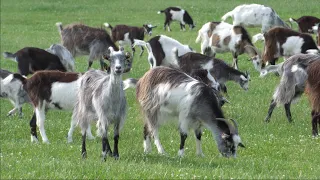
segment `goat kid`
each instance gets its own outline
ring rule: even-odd
[[[292,56],[283,63],[274,66],[273,70],[279,73],[281,77],[280,82],[275,91],[273,95],[273,98],[270,103],[268,113],[265,119],[265,122],[269,122],[273,111],[277,104],[283,104],[285,109],[286,115],[289,122],[292,122],[292,119],[290,107],[292,103],[298,100],[303,93],[305,89],[305,85],[307,78],[307,74],[306,70],[308,66],[312,63],[316,61],[320,61],[320,56],[313,54],[298,54],[293,56]]]
[[[307,68],[307,72],[308,76],[306,86],[306,90],[309,100],[311,104],[312,110],[311,114],[312,118],[311,122],[312,126],[312,133],[313,137],[315,137],[319,135],[318,132],[318,124],[320,128],[320,82],[319,84],[320,78],[320,70],[319,72],[320,66],[320,61],[315,61]]]
[[[146,47],[148,54],[148,61],[150,65],[150,68],[153,68],[157,66],[164,66],[177,65],[177,62],[175,62],[175,59],[172,53],[172,48],[177,48],[178,51],[180,56],[188,52],[193,52],[193,49],[188,45],[181,44],[180,42],[174,39],[164,35],[159,35],[161,36],[156,36],[152,38],[147,42],[135,39],[134,42],[134,46],[142,46]]]
[[[168,31],[171,31],[170,26],[170,25],[172,21],[176,21],[180,22],[180,26],[181,30],[185,31],[185,24],[189,25],[189,28],[192,29],[195,27],[195,23],[194,23],[192,18],[187,11],[178,7],[169,7],[164,10],[158,11],[158,14],[165,13],[165,17],[164,30],[165,30],[167,26]]]
[[[138,27],[125,25],[117,25],[113,27],[109,24],[108,23],[104,23],[104,24],[106,27],[111,29],[111,36],[114,43],[119,42],[120,47],[124,47],[124,45],[128,45],[131,47],[134,57],[135,49],[132,45],[134,44],[134,39],[144,40],[145,33],[146,35],[147,33],[150,37],[152,34],[152,29],[157,27],[150,24],[143,24],[143,26],[142,27]],[[141,47],[141,51],[140,55],[141,57],[144,51],[144,50],[143,46],[139,46]]]
[[[7,116],[11,116],[15,114],[18,110],[18,114],[21,119],[23,115],[22,110],[22,106],[24,103],[28,103],[30,102],[29,98],[27,94],[23,88],[22,82],[12,77],[13,73],[9,71],[2,69],[0,69],[0,97],[3,98],[8,98],[10,101],[14,106],[14,108],[8,112]]]
[[[63,46],[67,48],[71,53],[73,57],[84,55],[89,55],[88,62],[88,69],[90,69],[92,65],[94,60],[99,59],[100,63],[101,70],[104,70],[106,65],[102,57],[107,53],[109,47],[113,47],[116,51],[118,48],[111,39],[110,35],[109,35],[105,29],[99,28],[95,28],[91,27],[81,24],[71,24],[63,27],[61,21],[55,24],[58,28],[59,33],[61,37],[61,41]]]
[[[233,81],[239,84],[243,89],[247,91],[249,85],[250,77],[249,72],[243,73],[233,68],[228,65],[222,60],[216,58],[212,58],[205,55],[199,54],[200,53],[189,52],[181,56],[178,56],[178,51],[175,47],[173,50],[174,57],[177,59],[174,61],[178,62],[178,66],[184,73],[190,74],[194,70],[198,69],[202,69],[207,71],[207,78],[211,80],[213,85],[218,83],[222,90],[227,94],[227,90],[225,84],[228,81]],[[216,87],[213,88],[217,89]]]
[[[73,113],[72,120],[74,127],[77,121],[81,128],[82,136],[82,157],[86,158],[87,154],[86,147],[86,140],[87,130],[92,119],[98,119],[97,124],[97,134],[102,137],[102,156],[105,161],[107,154],[112,155],[115,159],[119,158],[118,146],[119,134],[121,128],[124,123],[126,114],[126,101],[125,94],[123,90],[122,80],[122,76],[125,66],[126,56],[123,49],[116,51],[111,47],[109,47],[109,55],[107,59],[109,60],[111,65],[109,74],[105,72],[96,70],[91,70],[85,73],[81,78],[80,86],[78,94],[78,98]],[[108,129],[111,124],[114,124],[114,149],[112,154],[107,135]]]
[[[136,96],[145,118],[144,133],[144,152],[148,154],[151,150],[151,136],[153,136],[155,145],[156,145],[159,154],[166,154],[160,142],[159,135],[159,126],[168,119],[178,118],[181,141],[178,153],[179,157],[184,155],[184,148],[189,129],[192,128],[196,136],[196,151],[197,155],[203,156],[201,145],[202,126],[206,126],[211,131],[215,139],[221,154],[226,157],[236,157],[237,150],[237,146],[244,147],[238,134],[238,129],[236,121],[229,121],[225,119],[223,113],[211,88],[203,83],[196,80],[184,73],[176,69],[165,67],[156,67],[146,72],[144,76],[137,81],[136,88]]]
[[[302,53],[306,53],[308,49],[314,49],[318,50],[317,46],[312,37],[308,34],[300,33],[290,29],[287,29],[279,27],[271,28],[268,32],[264,34],[265,43],[265,47],[262,60],[261,67],[263,69],[268,61],[271,65],[275,65],[275,63],[279,57],[284,56],[285,59],[296,54]]]
[[[232,52],[233,58],[233,67],[238,70],[238,55],[246,53],[250,56],[256,70],[260,72],[260,65],[261,59],[257,49],[256,49],[252,43],[249,35],[245,28],[241,26],[234,26],[230,24],[223,22],[208,22],[202,26],[202,28],[198,31],[198,35],[196,41],[198,44],[201,40],[201,53],[207,55],[214,58],[216,53]]]
[[[273,27],[278,26],[286,28],[290,28],[290,26],[286,24],[272,8],[264,5],[256,4],[243,4],[245,5],[240,5],[236,7],[231,11],[226,13],[221,19],[224,21],[229,17],[233,17],[233,25],[238,25],[251,27],[262,26],[261,32],[263,34]]]

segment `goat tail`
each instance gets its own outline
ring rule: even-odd
[[[104,23],[104,26],[111,29],[112,31],[113,27],[108,23]]]
[[[143,46],[147,47],[147,42],[146,42],[142,40],[134,39],[134,43],[133,43],[132,47],[139,46]]]
[[[138,79],[130,78],[123,81],[123,87],[124,85],[123,90],[125,90],[129,88],[136,88],[136,85],[138,81]]]
[[[12,73],[12,79],[9,80],[11,81],[13,79],[17,79],[21,81],[21,82],[24,86],[27,82],[27,77],[18,73],[14,73],[13,75]]]
[[[174,61],[176,61],[178,65],[178,61],[179,58],[178,54],[178,50],[175,46],[172,50]]]
[[[265,39],[262,33],[259,33],[255,35],[252,37],[252,42],[255,43],[260,40],[265,41]]]
[[[4,52],[3,54],[4,58],[9,59],[10,59],[16,62],[16,58],[15,60],[16,56],[16,55],[12,53],[8,52]]]
[[[198,35],[195,41],[195,43],[199,43],[201,39],[201,36],[202,34],[200,30],[198,31]]]
[[[229,17],[232,17],[233,15],[233,11],[231,11],[227,13],[223,16],[222,16],[221,20],[224,21]]]
[[[56,25],[60,34],[61,34],[61,32],[63,29],[62,23],[60,22],[58,22],[54,25]]]
[[[163,10],[161,10],[156,13],[159,14],[166,12]]]
[[[290,22],[295,23],[293,22],[297,23],[297,20],[293,18],[290,17],[289,20]]]

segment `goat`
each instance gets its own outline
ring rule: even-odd
[[[200,53],[189,52],[181,56],[178,56],[178,51],[175,47],[173,50],[174,56],[176,58],[175,62],[178,62],[178,66],[181,70],[187,74],[190,74],[193,70],[198,69],[202,69],[207,71],[208,74],[207,77],[209,79],[215,78],[213,79],[218,82],[220,86],[224,91],[226,94],[227,92],[226,88],[224,84],[228,81],[234,81],[240,85],[244,90],[248,90],[249,80],[250,82],[250,75],[247,73],[249,72],[243,73],[233,68],[228,65],[222,60],[216,58],[212,58],[205,55],[199,54]]]
[[[59,33],[61,37],[62,45],[66,47],[71,53],[73,57],[80,55],[89,55],[88,62],[88,69],[90,69],[92,65],[94,60],[99,59],[100,63],[101,70],[104,70],[106,64],[104,63],[103,56],[107,53],[108,47],[113,47],[116,51],[118,48],[111,39],[110,35],[109,35],[105,29],[99,28],[95,28],[91,27],[81,24],[71,24],[64,27],[63,28],[62,23],[59,22],[55,24],[58,28]]]
[[[25,103],[29,103],[30,101],[28,96],[26,92],[24,91],[22,83],[19,80],[12,78],[13,74],[12,72],[2,69],[0,69],[0,97],[4,98],[8,98],[13,105],[14,105],[14,109],[13,109],[8,112],[7,116],[11,116],[13,115],[18,111],[19,116],[21,119],[23,115],[22,110],[22,105]]]
[[[30,119],[31,137],[31,141],[36,142],[38,141],[36,129],[36,126],[38,126],[44,143],[50,143],[46,135],[44,127],[45,115],[48,109],[72,110],[76,102],[77,96],[77,92],[79,89],[79,78],[81,74],[72,72],[48,71],[37,71],[34,75],[27,79],[19,74],[14,74],[13,77],[19,79],[23,85],[24,90],[26,91],[34,107],[35,111],[31,120]],[[88,136],[91,139],[95,138],[91,135],[90,125],[87,130]],[[68,141],[73,140],[68,136]]]
[[[192,18],[187,11],[178,7],[169,7],[164,10],[158,11],[158,14],[165,13],[165,17],[164,30],[165,30],[167,26],[169,32],[170,30],[171,32],[170,25],[173,20],[174,21],[179,21],[181,30],[185,31],[185,24],[189,25],[189,28],[192,29],[196,26],[195,25]]]
[[[133,56],[135,51],[136,50],[132,46],[134,42],[134,39],[144,40],[144,38],[145,34],[152,35],[152,29],[156,27],[158,27],[150,24],[143,24],[143,26],[141,27],[130,26],[124,25],[117,25],[114,27],[107,23],[104,23],[105,26],[111,29],[111,36],[114,43],[118,41],[120,46],[122,47],[127,44],[132,48]],[[141,45],[141,51],[140,55],[141,57],[144,51],[144,49]]]
[[[310,103],[311,103],[312,110],[311,114],[312,118],[312,135],[315,137],[319,135],[318,132],[318,123],[320,128],[320,82],[319,84],[320,76],[320,70],[319,72],[320,65],[320,61],[315,61],[307,68],[307,72],[308,76],[306,86],[306,91],[309,98]]]
[[[103,71],[93,70],[86,72],[81,78],[80,86],[78,94],[78,100],[75,106],[72,117],[72,121],[75,125],[76,121],[80,125],[82,134],[82,157],[86,158],[87,154],[85,141],[86,139],[86,131],[92,119],[98,119],[97,124],[97,134],[102,136],[102,156],[105,161],[107,154],[113,155],[115,159],[119,158],[118,146],[119,132],[125,120],[126,110],[126,100],[122,85],[122,72],[123,74],[126,58],[123,49],[116,51],[111,47],[109,47],[108,59],[111,65],[109,74]],[[108,128],[112,124],[114,124],[114,149],[112,154],[107,135]]]
[[[18,70],[20,74],[26,76],[40,70],[57,70],[65,72],[69,70],[72,71],[74,67],[74,60],[62,46],[56,45],[52,45],[47,51],[39,48],[33,47],[26,47],[19,50],[15,53],[5,52],[3,54],[4,58],[8,58],[18,63]],[[71,65],[71,68],[68,67]]]
[[[318,49],[316,44],[313,39],[309,34],[300,33],[290,29],[287,29],[279,27],[276,27],[271,29],[266,33],[264,34],[265,44],[265,49],[263,54],[262,59],[261,67],[264,68],[266,64],[266,62],[270,62],[271,65],[275,65],[275,63],[280,56],[284,56],[286,60],[286,58],[299,53],[306,53],[307,50],[312,49]]]
[[[273,27],[278,26],[288,28],[290,28],[290,26],[286,24],[272,8],[264,5],[256,4],[243,4],[245,5],[240,5],[236,7],[231,11],[226,13],[221,19],[224,21],[229,17],[233,17],[233,25],[249,26],[250,27],[262,26],[261,32],[263,34]]]
[[[291,103],[297,101],[303,93],[305,89],[305,83],[307,79],[307,74],[306,69],[311,63],[316,61],[320,61],[320,56],[313,54],[297,54],[292,56],[282,63],[277,65],[279,67],[273,68],[280,74],[281,78],[280,82],[275,91],[273,95],[273,98],[270,103],[268,113],[265,119],[265,122],[269,122],[273,111],[277,104],[283,104],[285,109],[287,118],[289,122],[292,122],[292,118],[290,109]]]
[[[189,45],[185,45],[174,39],[164,35],[159,35],[161,36],[156,36],[152,38],[147,42],[140,40],[135,39],[134,42],[134,46],[145,46],[148,52],[148,61],[150,65],[150,68],[153,68],[157,66],[161,66],[173,64],[177,64],[177,62],[174,62],[175,59],[172,54],[172,50],[173,48],[177,48],[180,56],[188,52],[192,52],[193,50]]]
[[[260,71],[260,63],[261,59],[259,55],[257,50],[252,43],[249,35],[245,28],[241,26],[234,26],[230,24],[223,22],[208,22],[202,26],[202,28],[198,31],[198,35],[196,41],[197,44],[201,41],[201,53],[209,56],[214,57],[216,53],[232,52],[233,58],[233,67],[238,70],[238,55],[245,53],[249,54],[254,65],[257,71]]]
[[[158,130],[161,124],[168,119],[176,118],[179,119],[179,127],[181,139],[180,148],[178,152],[178,156],[183,156],[185,141],[187,137],[189,128],[193,129],[196,136],[196,153],[201,156],[203,155],[201,147],[202,126],[207,126],[210,130],[215,138],[220,152],[224,157],[236,156],[237,146],[244,147],[238,134],[238,127],[235,121],[231,122],[225,119],[223,113],[211,88],[203,83],[196,80],[184,73],[176,69],[165,67],[155,67],[144,74],[144,76],[137,81],[136,88],[136,97],[139,103],[145,118],[144,127],[144,152],[147,153],[151,151],[151,137],[152,135],[159,154],[164,154],[165,152],[160,142]]]
[[[297,19],[291,18],[289,18],[289,23],[290,21],[291,27],[292,29],[292,25],[291,23],[295,22],[296,23],[298,24],[300,34],[301,33],[312,33],[313,31],[312,32],[312,27],[318,23],[320,23],[320,19],[316,17],[312,16],[301,16],[301,17]]]

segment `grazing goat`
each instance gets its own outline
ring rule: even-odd
[[[179,21],[181,30],[185,31],[185,24],[189,25],[189,28],[192,29],[195,27],[195,23],[194,23],[192,18],[187,11],[178,7],[169,7],[164,10],[158,11],[158,14],[165,13],[165,17],[164,30],[165,30],[167,26],[169,32],[170,30],[171,32],[170,25],[172,21]]]
[[[303,16],[297,19],[291,18],[289,18],[290,25],[291,24],[291,28],[292,28],[292,24],[291,23],[295,22],[296,23],[297,23],[299,28],[299,32],[304,33],[312,33],[313,31],[312,32],[312,27],[318,23],[320,23],[320,19],[316,17],[312,16]]]
[[[91,67],[94,60],[99,59],[100,61],[101,70],[105,70],[104,69],[106,65],[104,62],[103,57],[106,54],[109,47],[113,47],[116,51],[118,48],[111,39],[110,35],[109,35],[105,29],[99,28],[95,28],[91,27],[81,24],[71,24],[64,27],[63,28],[62,23],[59,22],[55,24],[58,28],[59,33],[61,37],[62,44],[70,51],[73,57],[80,55],[89,55],[88,62],[88,70]]]
[[[234,26],[230,24],[223,22],[208,22],[202,26],[202,28],[198,31],[198,35],[196,41],[197,44],[201,41],[201,53],[209,56],[214,57],[216,53],[232,52],[233,58],[233,67],[238,70],[238,55],[245,53],[249,54],[254,65],[256,70],[260,71],[260,57],[257,50],[252,43],[249,35],[245,28],[241,26]]]
[[[67,50],[63,47],[59,45],[52,45],[48,50],[48,51],[41,49],[33,47],[26,47],[17,51],[16,53],[4,52],[3,54],[4,58],[8,58],[13,60],[18,63],[18,70],[20,74],[26,76],[40,70],[58,70],[63,72],[68,71],[74,71],[74,59]]]
[[[34,106],[35,112],[30,122],[31,132],[31,141],[36,142],[38,141],[36,129],[36,126],[38,126],[44,143],[50,143],[46,135],[44,127],[45,116],[47,109],[72,110],[76,102],[77,96],[77,92],[79,89],[79,78],[81,74],[72,72],[48,71],[37,71],[34,75],[27,79],[19,74],[14,74],[13,78],[19,79],[22,83],[25,90],[28,94],[30,100]],[[90,127],[87,128],[88,137],[92,139],[93,137],[91,133]],[[68,140],[70,143],[70,138],[68,135]]]
[[[111,29],[111,36],[114,43],[118,41],[120,46],[122,47],[127,44],[128,45],[132,48],[133,56],[135,52],[135,48],[132,46],[134,43],[134,39],[144,40],[144,38],[145,34],[152,35],[152,29],[156,27],[158,27],[150,24],[145,24],[141,27],[130,26],[124,25],[117,25],[114,27],[107,23],[104,23],[105,26]],[[144,50],[143,46],[141,46],[141,51],[140,55],[141,57],[144,51]]]
[[[200,53],[189,52],[181,56],[178,56],[178,51],[175,47],[173,51],[176,60],[174,61],[178,62],[178,67],[184,72],[190,75],[192,71],[196,69],[202,69],[207,71],[207,78],[210,79],[214,78],[214,81],[217,81],[224,92],[227,93],[227,91],[225,85],[226,82],[231,80],[239,84],[244,90],[248,90],[249,80],[250,82],[250,75],[247,73],[249,72],[243,73],[233,68],[228,65],[222,60],[215,58],[209,57],[205,55],[199,54]]]
[[[22,104],[30,102],[29,98],[26,92],[23,88],[22,82],[16,79],[12,78],[13,74],[12,72],[2,69],[0,69],[0,97],[4,98],[8,98],[13,105],[14,105],[14,109],[10,110],[7,115],[8,116],[15,114],[17,110],[20,118],[22,118],[23,115],[22,110]]]
[[[80,124],[82,135],[82,157],[85,158],[87,154],[85,141],[86,139],[86,131],[92,119],[98,119],[97,124],[97,134],[102,136],[102,155],[104,160],[106,160],[107,153],[117,159],[119,158],[118,146],[119,132],[125,120],[126,112],[126,99],[122,83],[122,76],[125,66],[126,57],[123,49],[116,51],[111,47],[109,47],[108,59],[111,65],[110,70],[110,75],[106,72],[96,70],[92,70],[85,73],[81,78],[80,86],[78,94],[78,100],[73,111],[72,122]],[[107,135],[108,128],[112,124],[114,124],[114,149],[112,154]]]
[[[280,83],[277,87],[273,95],[273,98],[270,104],[267,116],[264,121],[269,122],[273,111],[277,104],[283,104],[285,109],[287,118],[289,122],[292,122],[292,118],[290,109],[291,103],[298,99],[303,93],[305,89],[305,83],[307,79],[307,74],[306,69],[311,63],[316,61],[320,61],[320,56],[312,54],[297,54],[289,58],[283,63],[274,66],[279,66],[275,68],[281,77]]]
[[[163,66],[167,65],[167,66],[171,65],[175,65],[178,63],[173,61],[176,59],[173,57],[172,50],[173,48],[177,48],[180,56],[188,52],[193,52],[193,49],[188,45],[184,45],[174,39],[164,35],[159,35],[161,36],[156,36],[152,38],[147,42],[140,40],[135,39],[134,42],[134,46],[138,45],[139,46],[145,46],[148,52],[148,61],[150,65],[150,68],[153,68],[157,66]]]
[[[290,28],[279,16],[272,8],[264,5],[256,4],[243,4],[245,5],[240,5],[236,7],[231,11],[225,14],[221,19],[224,21],[229,17],[233,17],[233,25],[238,25],[251,27],[262,26],[261,30],[262,34],[267,32],[267,31],[273,27],[278,26],[284,27],[286,28]]]
[[[312,108],[311,117],[312,115],[312,135],[315,137],[319,135],[318,132],[318,123],[320,128],[320,70],[319,72],[320,66],[320,61],[315,61],[308,67],[307,72],[308,76],[306,86],[306,91],[310,101]]]
[[[162,123],[169,119],[176,118],[179,122],[179,127],[181,139],[180,148],[178,152],[178,156],[183,156],[185,141],[188,134],[189,128],[193,129],[196,136],[196,153],[201,156],[203,155],[201,147],[201,143],[202,127],[205,126],[211,131],[216,141],[219,150],[222,155],[226,157],[232,156],[236,157],[237,147],[239,146],[244,147],[238,134],[238,128],[235,121],[231,122],[225,119],[223,113],[211,88],[203,83],[196,80],[176,69],[165,67],[156,67],[146,72],[142,78],[140,78],[136,85],[136,97],[139,103],[145,118],[144,133],[144,152],[147,153],[151,151],[151,137],[152,135],[159,154],[164,154],[165,152],[160,142],[158,129]]]
[[[265,43],[265,47],[264,52],[262,58],[263,60],[261,64],[261,65],[263,69],[266,64],[266,62],[270,62],[271,65],[275,65],[275,63],[280,56],[284,56],[286,60],[286,58],[299,53],[306,53],[307,50],[312,49],[318,49],[316,44],[313,39],[309,34],[300,33],[290,29],[287,29],[279,27],[276,27],[271,29],[266,33],[264,35]]]

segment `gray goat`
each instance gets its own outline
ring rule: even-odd
[[[72,121],[75,126],[77,121],[81,128],[82,136],[82,157],[86,159],[86,147],[85,143],[86,137],[86,131],[92,119],[98,119],[97,124],[97,134],[102,137],[102,156],[105,161],[107,154],[112,155],[112,154],[107,135],[108,128],[113,122],[114,126],[114,146],[113,155],[115,159],[119,158],[118,148],[119,132],[125,120],[126,110],[126,99],[122,83],[122,76],[125,66],[126,56],[123,50],[115,51],[112,47],[108,47],[110,52],[107,58],[109,60],[111,65],[110,70],[110,75],[106,72],[97,70],[91,70],[85,73],[81,78],[80,86],[78,94],[78,99],[73,112]]]
[[[61,36],[61,40],[63,45],[69,50],[74,58],[78,55],[89,55],[88,64],[88,70],[92,65],[92,64],[95,59],[99,59],[100,61],[101,70],[103,70],[106,64],[104,62],[103,57],[106,53],[109,47],[113,47],[113,49],[118,50],[118,48],[111,39],[110,35],[109,35],[105,29],[99,28],[95,28],[91,27],[81,24],[71,24],[67,26],[63,27],[59,21],[56,25]]]
[[[183,156],[185,141],[187,137],[189,129],[193,129],[196,136],[196,151],[198,155],[202,156],[201,142],[202,128],[204,125],[211,131],[217,143],[218,148],[221,154],[226,157],[236,156],[237,148],[239,146],[244,147],[238,134],[238,129],[236,121],[229,121],[225,119],[223,113],[212,88],[182,72],[176,69],[165,67],[155,67],[144,74],[144,76],[137,81],[131,83],[136,83],[136,97],[139,103],[145,118],[144,133],[144,151],[147,153],[151,151],[151,136],[154,136],[154,142],[157,147],[159,154],[164,154],[165,152],[160,142],[158,130],[161,124],[169,119],[178,118],[181,141],[178,153],[179,156]]]
[[[289,57],[285,62],[278,65],[273,65],[272,71],[276,71],[280,74],[281,78],[280,84],[277,87],[274,93],[273,98],[270,104],[267,116],[264,121],[269,122],[273,111],[277,104],[283,104],[285,109],[287,118],[289,122],[292,122],[292,118],[290,109],[291,103],[298,99],[304,92],[305,88],[305,84],[307,79],[307,72],[306,72],[308,65],[315,61],[320,60],[320,56],[313,54],[299,54]],[[262,72],[264,76],[267,72],[263,72]],[[263,69],[265,71],[268,69]]]

